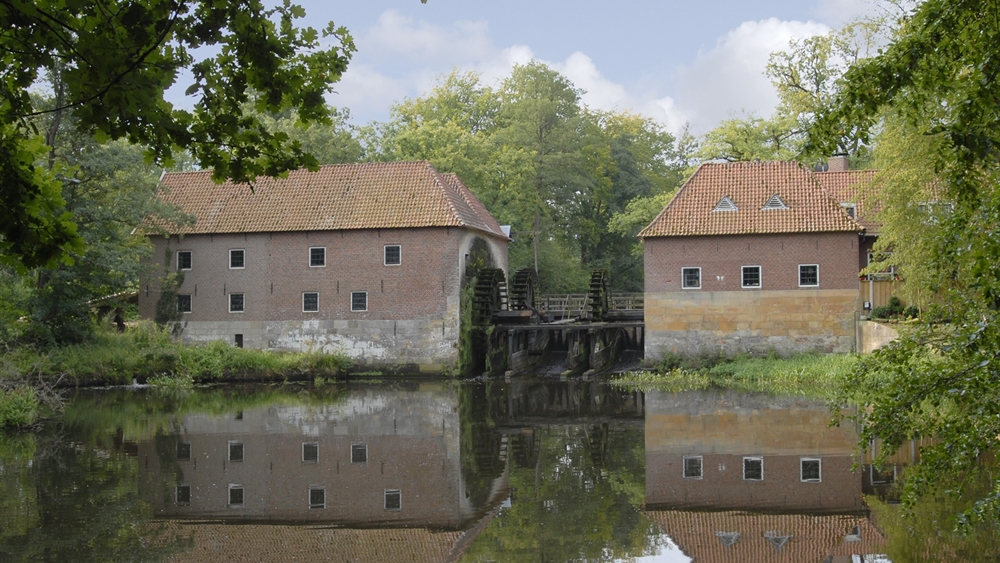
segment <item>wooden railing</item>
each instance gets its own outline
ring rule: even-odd
[[[583,316],[589,311],[588,294],[547,294],[539,296],[537,303],[539,310],[551,312],[566,318]],[[644,293],[611,293],[609,306],[610,310],[642,310],[644,305]]]

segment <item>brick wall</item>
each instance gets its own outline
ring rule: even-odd
[[[396,366],[431,372],[443,368],[457,359],[460,288],[464,271],[464,252],[477,237],[486,240],[499,266],[506,269],[506,245],[496,239],[460,228],[424,228],[310,232],[192,235],[181,239],[153,237],[154,250],[149,261],[150,271],[141,282],[138,311],[144,318],[152,318],[159,295],[158,283],[165,260],[172,272],[176,267],[176,251],[192,251],[192,268],[184,272],[184,281],[178,293],[191,295],[192,311],[182,315],[183,336],[190,341],[233,340],[241,333],[245,347],[276,349],[340,351],[353,358],[359,367]],[[401,265],[384,265],[384,246],[400,245]],[[303,312],[303,295],[306,291],[319,293],[319,312]],[[310,247],[325,247],[326,266],[310,267]],[[245,250],[245,268],[229,268],[229,250]],[[244,293],[245,312],[229,312],[230,294]],[[352,292],[365,292],[368,310],[352,311]]]
[[[852,232],[784,235],[750,235],[723,237],[666,237],[645,239],[645,296],[646,362],[656,362],[666,354],[695,355],[707,352],[728,354],[778,352],[784,354],[807,351],[848,352],[854,348],[854,314],[859,309],[857,264],[859,252],[858,236]],[[819,273],[819,287],[799,287],[799,264],[817,264]],[[681,271],[688,267],[701,268],[701,286],[698,290],[681,288]],[[760,266],[761,286],[757,288],[742,288],[742,266]]]

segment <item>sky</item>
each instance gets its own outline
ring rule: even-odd
[[[587,0],[511,0],[488,2],[473,0],[393,0],[293,0],[305,8],[308,17],[298,23],[320,29],[330,22],[347,27],[358,49],[328,102],[350,110],[354,124],[388,120],[392,104],[428,93],[438,79],[454,70],[479,72],[486,84],[498,84],[515,64],[536,60],[552,66],[585,92],[582,101],[593,109],[629,111],[651,117],[676,135],[687,126],[696,135],[711,129],[725,119],[752,113],[765,118],[772,113],[778,97],[763,72],[771,52],[788,48],[789,40],[827,32],[878,8],[875,0],[619,0],[615,2]]]

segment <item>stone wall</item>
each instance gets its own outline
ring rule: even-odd
[[[858,321],[858,352],[864,354],[872,352],[884,346],[899,337],[898,332],[893,328],[884,324],[871,321]]]
[[[437,372],[455,365],[458,359],[460,292],[470,249],[477,248],[487,255],[489,265],[507,269],[507,250],[504,240],[461,228],[423,228],[314,232],[195,235],[179,238],[151,237],[154,247],[147,274],[142,277],[138,309],[143,318],[153,318],[163,270],[177,270],[177,251],[191,251],[192,267],[184,272],[184,280],[177,294],[189,296],[192,311],[180,315],[179,325],[185,340],[194,343],[221,340],[233,343],[240,339],[244,347],[277,350],[339,352],[354,360],[354,370],[369,370]],[[400,245],[400,265],[384,264],[385,245]],[[229,268],[229,253],[233,248],[245,251],[245,266],[237,269]],[[325,248],[326,261],[322,267],[310,266],[309,248]],[[303,311],[303,293],[318,293],[318,311]],[[352,308],[351,292],[364,292],[367,306],[363,311]],[[244,295],[244,311],[229,311],[230,294]]]
[[[729,356],[741,353],[767,353],[773,350],[782,355],[812,351],[835,353],[852,352],[855,347],[855,329],[854,320],[858,297],[857,290],[800,290],[780,291],[717,291],[645,293],[645,357],[647,362],[656,363],[667,353],[689,356],[705,353],[722,353]]]

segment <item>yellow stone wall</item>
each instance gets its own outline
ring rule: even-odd
[[[646,361],[655,363],[666,353],[693,355],[707,352],[724,354],[777,352],[783,354],[812,351],[829,352],[849,352],[855,349],[855,313],[858,309],[858,290],[800,290],[703,292],[702,291],[645,293]]]

